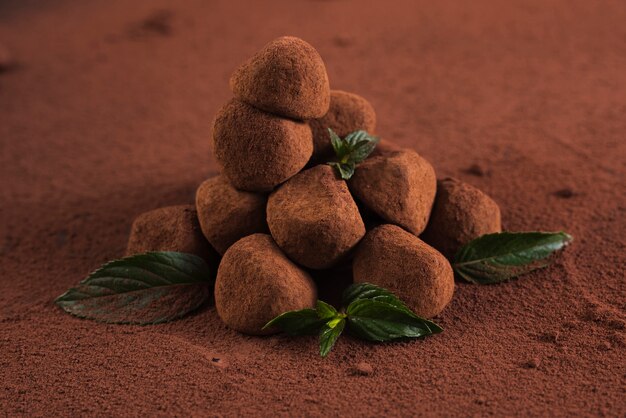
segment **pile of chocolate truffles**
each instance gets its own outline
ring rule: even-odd
[[[320,289],[337,295],[350,282],[369,282],[391,290],[419,315],[428,318],[438,315],[451,300],[454,292],[454,276],[449,260],[460,246],[481,235],[501,231],[499,207],[489,196],[467,184],[451,178],[437,181],[432,165],[413,150],[401,148],[382,138],[371,156],[358,165],[352,178],[345,182],[327,162],[332,161],[333,154],[328,127],[342,137],[358,129],[375,133],[376,115],[370,103],[358,95],[330,88],[324,62],[313,47],[297,37],[281,37],[271,42],[235,71],[229,83],[235,97],[219,110],[214,121],[213,136],[215,156],[222,168],[221,174],[202,183],[197,190],[195,206],[178,206],[158,209],[139,216],[133,224],[127,254],[149,251],[178,251],[196,254],[207,259],[212,267],[218,266],[214,293],[217,312],[227,326],[246,334],[268,334],[277,330],[261,328],[269,321],[283,312],[314,307]]]

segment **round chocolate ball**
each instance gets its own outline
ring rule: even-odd
[[[203,235],[198,221],[195,207],[191,205],[180,205],[160,208],[141,214],[133,222],[125,255],[130,255],[154,251],[174,251],[194,254],[209,260],[214,259],[214,251]]]
[[[256,109],[238,100],[231,100],[217,114],[213,129],[214,150],[217,159],[223,168],[223,173],[236,189],[261,192],[271,190],[300,171],[306,164],[312,153],[313,145],[310,127],[305,123],[279,117]]]
[[[319,53],[309,44],[300,38],[286,36],[275,39],[266,45],[248,61],[239,67],[232,76],[230,81],[231,89],[237,98],[257,108],[286,117],[303,120],[322,117],[328,111],[330,99],[330,88],[325,66]]]
[[[427,224],[434,200],[436,191],[436,177],[433,167],[413,150],[405,149],[385,155],[369,158],[357,166],[355,173],[349,181],[350,190],[358,201],[389,223],[399,225],[417,236],[423,231]]]
[[[447,259],[439,252],[425,243],[414,235],[394,225],[386,224],[370,230],[358,246],[353,263],[354,283],[369,283],[382,287],[391,291],[419,316],[428,318],[438,315],[451,300],[454,292],[454,278],[453,271]]]
[[[359,241],[365,233],[365,228],[357,207],[344,180],[340,179],[331,166],[319,164],[296,175],[271,194],[268,200],[267,213],[268,225],[272,235],[282,250],[294,261],[304,266],[315,269],[329,268],[342,259]]]
[[[262,329],[265,324],[277,316],[287,311],[314,308],[317,298],[316,287],[309,275],[286,257],[268,234],[253,234],[238,241],[227,250],[223,257],[218,270],[215,287],[215,303],[218,315],[227,326],[242,333],[257,335],[270,334],[278,331],[274,329]]]
[[[423,240],[439,250],[448,258],[452,258],[461,247],[474,239],[486,234],[501,232],[501,215],[499,207],[487,194],[469,184],[453,178],[447,178],[438,181],[436,198],[427,228],[422,235]]]
[[[263,194],[236,190],[225,177],[220,175],[204,181],[196,191],[196,208],[200,225],[204,236],[219,253],[223,255],[230,246],[243,237],[256,233],[267,232],[266,213],[267,196]]]

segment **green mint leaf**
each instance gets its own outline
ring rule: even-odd
[[[343,142],[339,136],[330,128],[328,128],[329,133],[331,140],[331,144],[337,156],[341,159],[345,154],[346,150],[344,149]]]
[[[318,300],[316,304],[316,308],[317,316],[321,319],[328,319],[335,318],[338,314],[337,310],[333,306],[322,301]]]
[[[347,157],[346,161],[351,162],[357,164],[361,162],[367,158],[375,148],[379,141],[378,137],[371,136],[364,131],[358,131],[355,133],[362,133],[361,138],[355,141],[351,145],[351,149]]]
[[[574,239],[565,232],[550,233],[546,232],[521,232],[517,233],[503,232],[482,236],[472,241],[460,249],[457,253],[452,264],[454,271],[467,281],[478,284],[488,284],[499,283],[548,265],[547,259],[552,253],[565,247]]]
[[[441,327],[431,321],[419,317],[405,308],[398,307],[381,301],[368,299],[358,299],[351,303],[347,310],[348,329],[350,333],[362,339],[379,342],[388,341],[403,338],[417,338],[441,332]]]
[[[347,180],[351,178],[354,173],[356,165],[366,159],[371,153],[379,141],[378,137],[372,136],[363,130],[352,132],[342,139],[333,131],[329,128],[331,143],[335,152],[337,161],[328,163],[338,171],[342,179]]]
[[[361,283],[359,284],[354,284],[348,287],[344,292],[342,296],[342,302],[344,306],[348,306],[355,301],[364,299],[373,300],[386,303],[399,309],[404,310],[411,315],[415,314],[396,296],[391,292],[385,289],[369,283]]]
[[[335,318],[328,322],[324,327],[320,333],[319,343],[320,345],[320,354],[322,357],[326,357],[333,347],[338,338],[341,334],[345,326],[346,319],[342,318]]]
[[[328,164],[336,168],[338,171],[342,179],[347,180],[351,178],[354,173],[355,169],[355,164],[353,163],[344,163],[332,162]]]
[[[317,333],[320,329],[326,323],[327,319],[321,319],[315,309],[305,309],[297,311],[288,311],[278,316],[267,323],[263,328],[264,329],[272,327],[276,327],[287,334],[292,336],[303,335],[309,335]]]
[[[210,269],[203,259],[195,255],[175,252],[152,252],[132,256],[109,262],[91,274],[78,285],[57,298],[54,302],[65,311],[78,317],[110,323],[141,324],[154,324],[170,321],[181,317],[197,308],[208,299],[212,286]]]

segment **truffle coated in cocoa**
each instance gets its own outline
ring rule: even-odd
[[[330,127],[338,136],[342,138],[355,131],[364,130],[371,134],[374,133],[376,126],[376,115],[373,107],[367,100],[360,96],[355,94],[339,90],[331,90],[330,108],[326,114],[322,118],[311,120],[310,125],[313,133],[314,149],[312,160],[321,162],[321,163],[330,161],[334,155],[334,151],[332,147],[328,130]]]
[[[287,311],[313,308],[317,299],[315,284],[307,273],[297,266],[284,255],[270,236],[265,234],[253,234],[238,241],[227,250],[219,266],[215,287],[215,303],[218,315],[227,326],[243,333],[257,335],[269,334],[279,331],[275,329],[262,330],[264,325],[277,316]]]
[[[328,112],[330,100],[330,90],[327,72],[323,60],[317,51],[309,44],[300,38],[286,36],[275,39],[266,45],[248,61],[240,66],[233,74],[230,80],[230,85],[235,97],[259,109],[289,118],[304,120],[321,117]]]
[[[417,236],[423,231],[427,224],[436,193],[436,177],[433,167],[423,158],[412,150],[406,149],[375,157],[369,158],[357,166],[355,173],[348,183],[352,194],[365,206],[389,223],[399,225]]]
[[[256,233],[267,232],[266,213],[267,196],[263,194],[236,190],[224,176],[220,175],[204,181],[196,191],[196,207],[198,218],[203,234],[212,246],[222,255],[230,246],[243,237]]]
[[[357,248],[353,264],[354,283],[371,283],[391,291],[419,316],[428,318],[438,315],[451,300],[454,292],[454,279],[452,267],[444,256],[414,235],[394,225],[386,224],[369,231]]]
[[[268,225],[272,235],[281,249],[294,261],[304,266],[315,269],[329,268],[342,259],[359,241],[365,233],[365,228],[357,207],[345,182],[338,177],[333,168],[327,165],[318,165],[296,175],[271,194],[268,200],[267,213]]]
[[[297,173],[304,167],[312,154],[313,146],[310,127],[305,123],[279,117],[256,109],[234,98],[219,111],[214,122],[213,135],[215,156],[223,168],[223,173],[237,189],[251,191],[269,191]]]
[[[381,138],[372,152],[368,158],[379,156],[387,156],[392,154],[403,149],[402,147],[391,141],[383,138]]]
[[[130,255],[154,251],[173,251],[194,254],[212,262],[216,259],[215,252],[203,235],[197,217],[196,208],[192,205],[179,205],[155,209],[139,215],[133,222],[125,255]]]
[[[469,184],[453,178],[448,178],[438,181],[436,198],[428,225],[421,238],[440,251],[448,258],[452,258],[461,247],[472,240],[485,234],[501,232],[501,215],[499,207],[496,202],[483,192]]]

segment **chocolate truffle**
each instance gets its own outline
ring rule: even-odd
[[[292,262],[284,255],[269,235],[263,234],[254,234],[239,240],[226,251],[219,267],[215,287],[215,303],[218,315],[226,325],[235,330],[248,334],[262,335],[277,332],[273,329],[262,330],[263,326],[272,319],[286,311],[297,310],[314,307],[317,299],[315,284],[307,273]]]
[[[331,128],[341,139],[350,133],[359,130],[364,130],[370,133],[374,132],[376,125],[376,117],[375,112],[371,104],[364,98],[355,94],[339,90],[331,90],[330,107],[326,115],[321,118],[310,121],[310,125],[313,133],[314,149],[312,160],[322,162],[328,162],[334,155],[334,151],[331,144],[328,128]]]
[[[357,248],[353,264],[354,283],[370,283],[388,289],[398,296],[408,307],[421,317],[429,318],[438,315],[450,301],[454,291],[454,280],[453,271],[447,259],[439,252],[425,243],[414,235],[394,225],[386,224],[369,231]]]
[[[222,255],[230,246],[243,237],[260,232],[267,232],[267,228],[265,211],[267,202],[267,195],[237,190],[229,183],[225,177],[220,175],[204,181],[199,187],[196,194],[196,208],[198,215],[198,219],[204,235],[211,245]]]
[[[174,251],[194,254],[208,260],[214,259],[214,251],[203,235],[197,217],[196,210],[193,205],[180,205],[160,208],[139,215],[133,222],[127,247],[126,255],[130,255],[152,251]]]
[[[239,67],[232,76],[230,82],[231,89],[237,98],[257,108],[286,117],[303,120],[322,117],[328,112],[330,100],[330,88],[325,66],[318,52],[309,44],[301,39],[294,37],[280,37],[267,44],[248,61]]]
[[[427,224],[436,193],[436,176],[432,166],[414,151],[406,149],[381,156],[369,158],[357,166],[355,173],[349,182],[350,190],[359,201],[386,221],[401,226],[417,236],[423,231]]]
[[[422,236],[423,240],[436,248],[448,258],[453,258],[458,249],[472,240],[485,234],[501,232],[501,216],[499,206],[488,196],[478,189],[468,184],[453,178],[448,178],[438,181],[436,198],[428,225]]]
[[[279,246],[291,259],[304,266],[315,269],[324,269],[332,266],[350,251],[365,234],[365,228],[357,207],[345,182],[338,177],[333,168],[327,165],[319,165],[304,171],[295,176],[270,195],[267,208],[267,220],[270,231]]]
[[[386,139],[381,138],[372,152],[369,157],[370,158],[377,156],[387,156],[403,149],[402,147],[391,141]]]
[[[260,111],[238,100],[231,100],[217,114],[213,129],[214,149],[216,157],[229,181],[238,189],[250,191],[269,191],[300,171],[306,164],[312,154],[313,146],[311,131],[307,124],[280,117]]]

